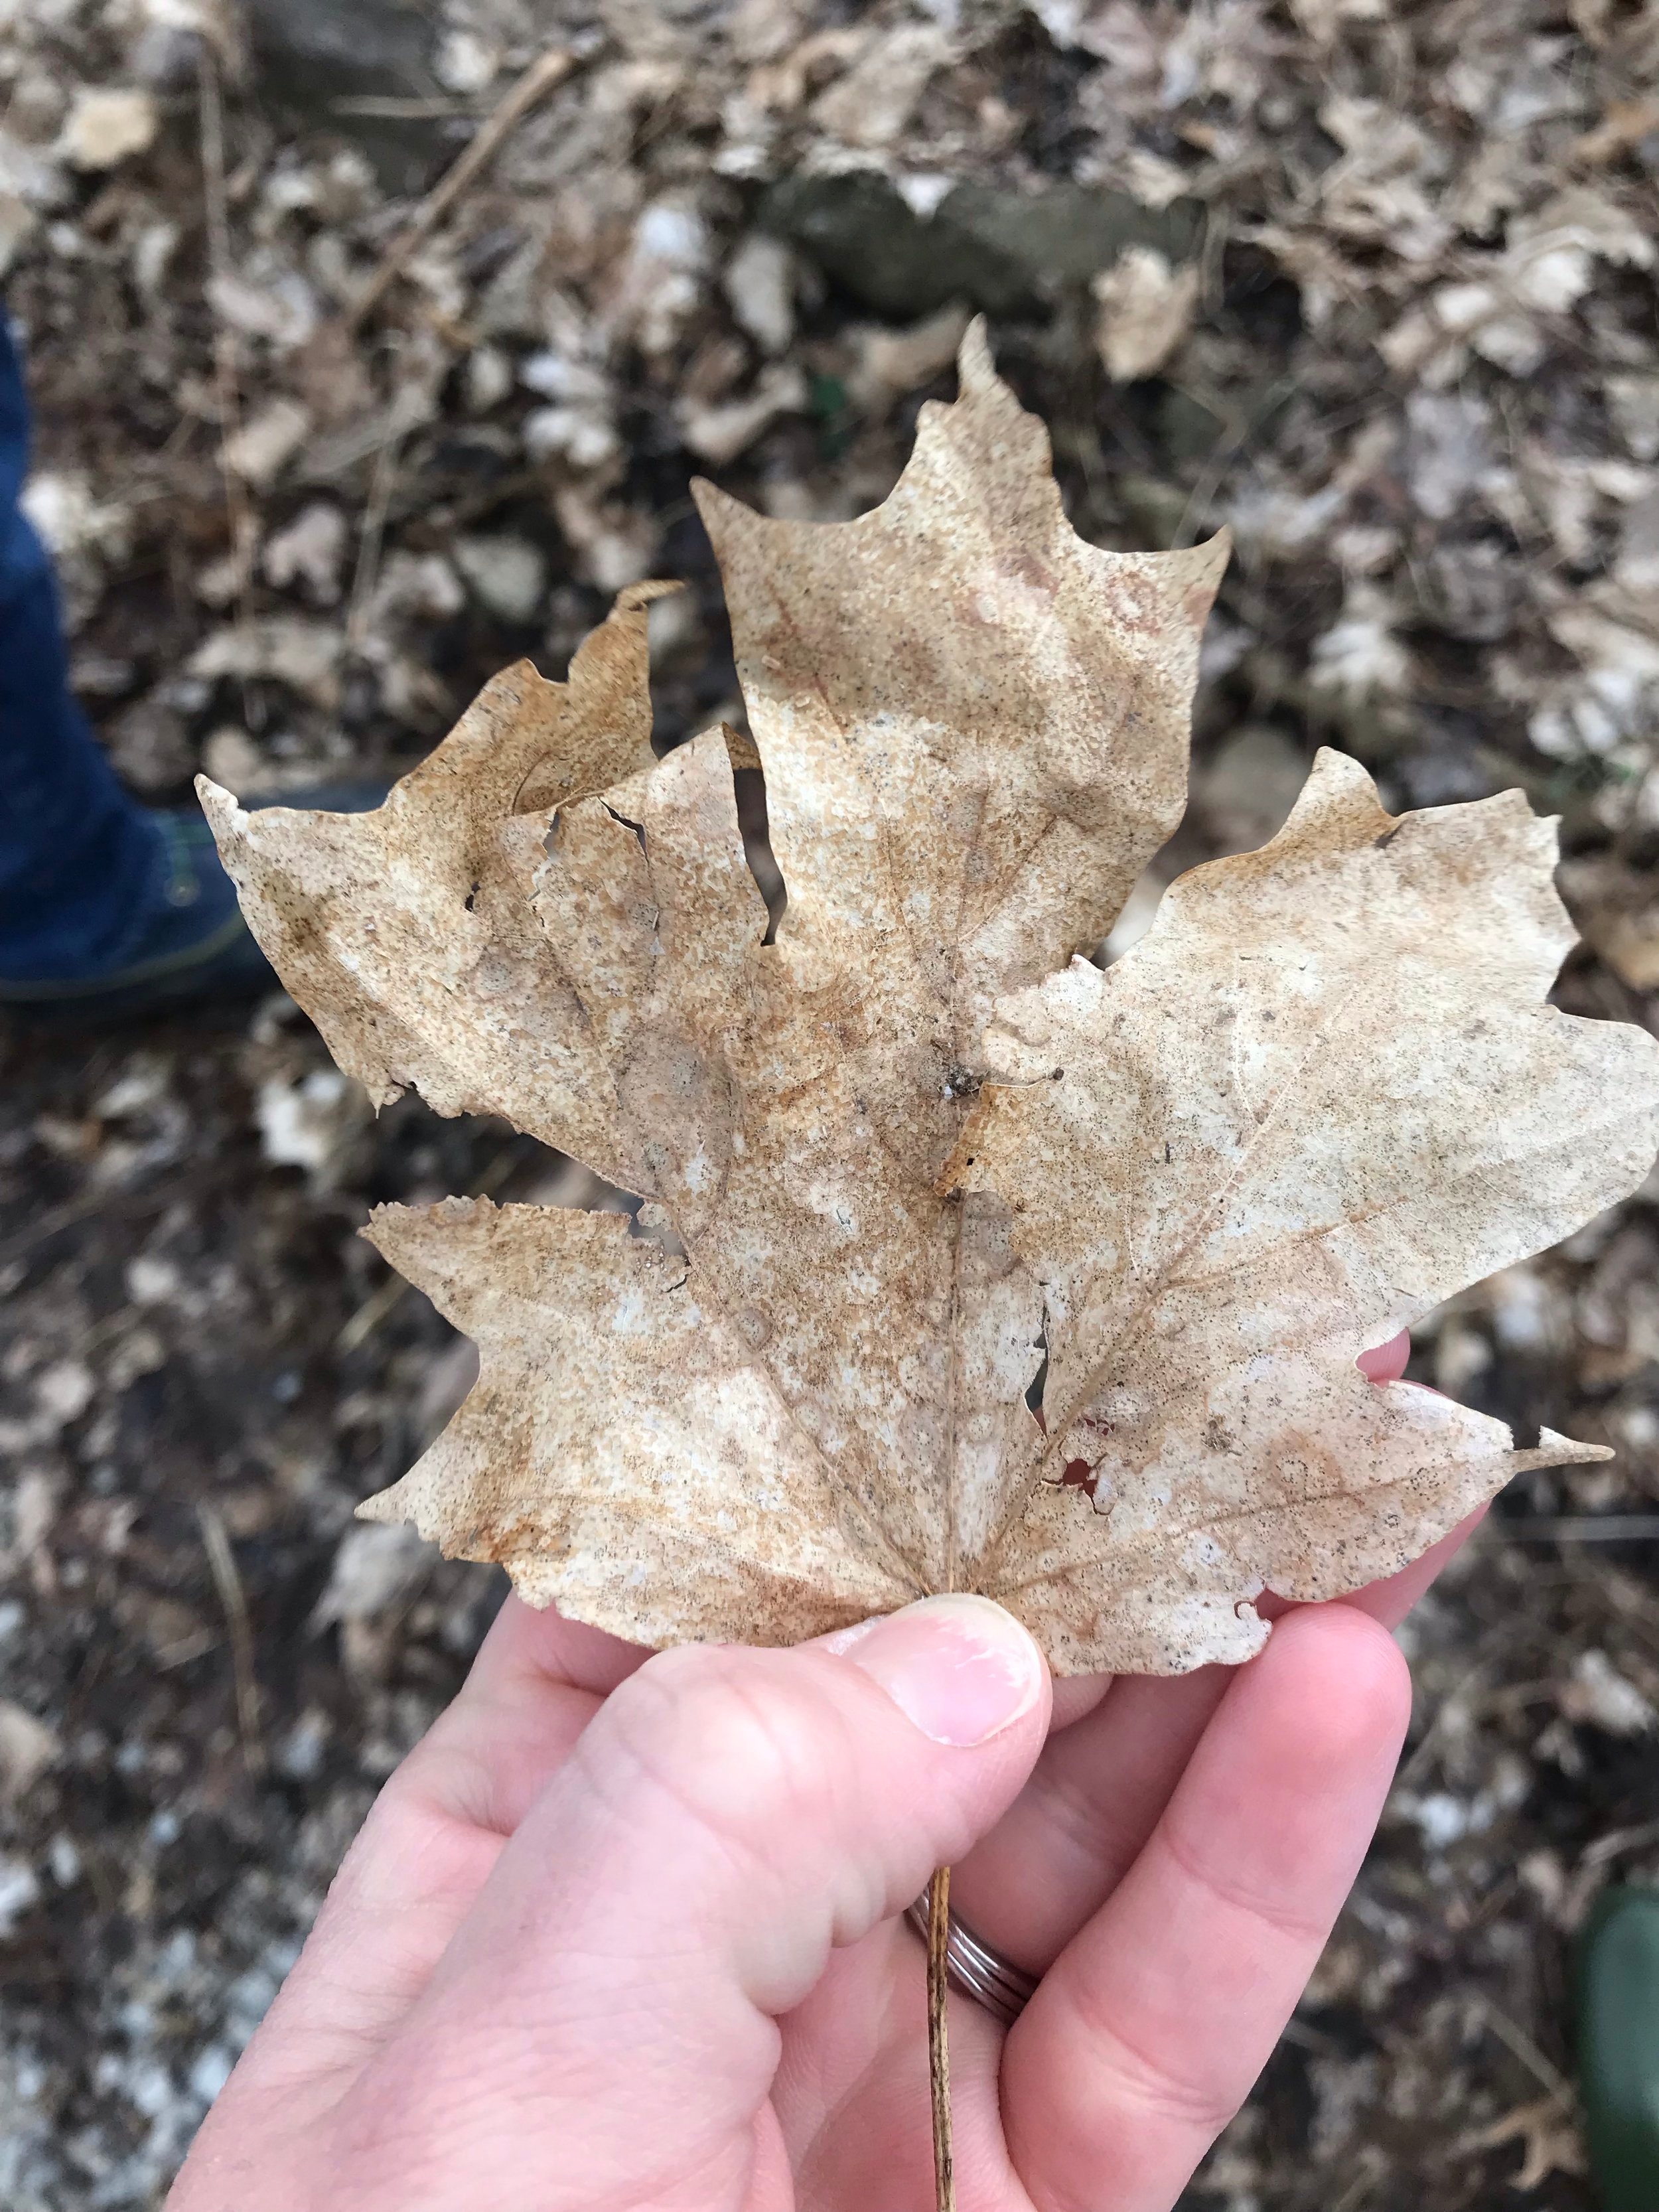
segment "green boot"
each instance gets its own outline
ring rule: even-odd
[[[1591,2162],[1606,2212],[1659,2212],[1659,1890],[1613,1887],[1601,1893],[1581,1938],[1578,1965],[1578,2063]]]

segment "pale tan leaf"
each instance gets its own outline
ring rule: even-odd
[[[1127,246],[1110,270],[1094,277],[1091,289],[1098,307],[1095,342],[1103,363],[1114,383],[1127,383],[1155,374],[1186,338],[1193,325],[1201,289],[1201,270],[1196,263],[1173,270],[1164,256],[1148,246]]]
[[[1546,1432],[1536,1450],[1516,1452],[1504,1426],[1414,1384],[1370,1385],[1354,1363],[1455,1290],[1554,1242],[1640,1182],[1659,1143],[1659,1045],[1635,1027],[1573,1019],[1543,1003],[1572,932],[1551,884],[1555,836],[1517,794],[1392,818],[1357,763],[1323,750],[1290,822],[1267,848],[1198,869],[1170,887],[1150,934],[1107,974],[1080,963],[1005,1005],[992,1047],[995,1068],[946,1182],[1001,1194],[1014,1212],[1013,1249],[1042,1281],[1048,1317],[1048,1433],[1009,1488],[1001,1528],[975,1570],[979,1584],[1022,1611],[1061,1660],[1156,1673],[1250,1653],[1267,1633],[1245,1602],[1263,1589],[1324,1599],[1402,1567],[1522,1468],[1607,1455]]]
[[[1060,1669],[1176,1670],[1257,1649],[1261,1591],[1322,1596],[1401,1566],[1518,1468],[1601,1455],[1551,1435],[1518,1454],[1502,1425],[1417,1389],[1367,1383],[1354,1359],[1451,1291],[1553,1241],[1638,1182],[1659,1140],[1659,1048],[1638,1031],[1568,1020],[1543,1001],[1570,935],[1549,883],[1554,841],[1517,797],[1391,820],[1357,765],[1328,754],[1275,842],[1178,882],[1141,947],[1105,975],[1085,960],[1180,813],[1199,635],[1224,549],[1146,556],[1087,547],[1066,524],[1041,431],[994,375],[977,325],[963,343],[962,398],[923,409],[913,462],[882,508],[833,527],[766,520],[706,491],[787,902],[775,942],[744,854],[732,774],[750,753],[717,730],[649,765],[638,603],[586,649],[558,712],[564,787],[521,781],[533,745],[514,715],[490,717],[381,829],[258,814],[221,829],[262,939],[347,1063],[384,1097],[414,1081],[436,1105],[500,1111],[646,1198],[637,1235],[617,1218],[464,1203],[376,1220],[381,1248],[481,1342],[482,1378],[448,1432],[373,1513],[409,1513],[450,1553],[503,1560],[530,1597],[642,1638],[790,1639],[941,1587],[987,1589],[1029,1621]],[[591,706],[581,671],[621,672]]]
[[[961,400],[922,410],[915,454],[889,501],[854,523],[817,526],[762,518],[704,485],[697,496],[723,569],[745,702],[765,769],[772,846],[789,889],[790,918],[779,942],[802,988],[844,973],[887,978],[890,962],[871,956],[872,931],[889,946],[954,1066],[973,1066],[994,999],[1101,940],[1146,861],[1176,826],[1185,800],[1189,711],[1200,636],[1227,556],[1225,536],[1181,554],[1107,552],[1079,540],[1064,517],[1044,431],[995,376],[978,322],[963,342]]]

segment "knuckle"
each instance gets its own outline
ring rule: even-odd
[[[1171,1860],[1193,1890],[1227,1912],[1255,1923],[1273,1940],[1283,1940],[1310,1954],[1309,1969],[1329,1933],[1330,1914],[1303,1909],[1288,1896],[1263,1884],[1251,1883],[1225,1871],[1172,1822],[1167,1826],[1164,1843]]]
[[[1207,2142],[1218,2136],[1236,2116],[1249,2085],[1239,2086],[1229,2068],[1225,2079],[1207,2075],[1201,2067],[1182,2063],[1179,2057],[1149,2048],[1129,2035],[1115,2009],[1091,2004],[1083,1994],[1079,2008],[1089,2046],[1105,2058],[1119,2100],[1160,2127],[1175,2127]]]
[[[750,1849],[778,1827],[820,1829],[835,1819],[837,1775],[845,1763],[846,1732],[827,1700],[799,1680],[777,1655],[694,1645],[656,1656],[615,1693],[582,1742],[617,1788],[632,1794],[643,1787],[665,1795],[684,1818],[727,1849]]]

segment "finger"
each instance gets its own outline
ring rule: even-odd
[[[1110,1697],[1079,1724],[1051,1736],[1026,1789],[1006,1818],[953,1875],[953,1896],[962,1917],[989,1942],[1029,1972],[1041,1973],[1107,1898],[1142,1849],[1231,1682],[1231,1668],[1209,1668],[1175,1679],[1123,1678],[1110,1685]],[[1396,1627],[1486,1517],[1484,1505],[1401,1573],[1332,1603],[1361,1613],[1390,1630]],[[1260,1610],[1281,1622],[1293,1613],[1322,1610],[1264,1598]]]
[[[521,2151],[526,2125],[551,2144],[581,2143],[582,2172],[561,2172],[562,2202],[653,2201],[654,2178],[668,2168],[741,2177],[779,2052],[775,2015],[799,2003],[823,1972],[832,1946],[853,1942],[915,1897],[934,1865],[953,1860],[1007,1807],[1035,1760],[1048,1720],[1047,1668],[1027,1632],[984,1599],[941,1598],[795,1652],[702,1648],[660,1655],[622,1684],[517,1830],[419,2006],[349,2100],[339,2157],[412,2179],[461,2141],[482,2201],[503,2209],[544,2202],[545,2171]]]
[[[1230,1684],[1231,1669],[1210,1668],[1176,1679],[1123,1678],[1112,1684],[1105,1705],[1076,1726],[1051,1735],[1030,1782],[1013,1808],[953,1876],[953,1895],[962,1918],[1015,1963],[1040,1974],[1105,1899],[1142,1849]],[[1396,1627],[1486,1517],[1484,1505],[1401,1572],[1336,1601],[1391,1629]],[[1264,1598],[1259,1609],[1281,1621],[1293,1613],[1322,1610]],[[1104,1686],[1099,1678],[1087,1678],[1097,1700]]]
[[[528,1680],[570,1686],[603,1698],[650,1655],[648,1649],[565,1616],[556,1607],[532,1607],[513,1592],[506,1596],[476,1656],[465,1690],[492,1688],[498,1679]]]
[[[1032,1973],[1042,1973],[1104,1901],[1144,1846],[1227,1686],[1232,1669],[1213,1666],[1176,1678],[1119,1677],[1097,1711],[1049,1739],[1029,1784],[1004,1819],[952,1874],[952,1905],[970,1928],[1014,1964]]]
[[[505,1836],[511,1833],[570,1750],[604,1698],[651,1656],[646,1649],[562,1616],[554,1607],[537,1611],[509,1595],[484,1641],[459,1695],[398,1771],[396,1795],[422,1799],[439,1810]]]
[[[1409,1331],[1401,1331],[1382,1345],[1359,1355],[1356,1363],[1370,1381],[1379,1384],[1391,1382],[1403,1376],[1410,1359],[1412,1346]]]
[[[1066,1677],[1056,1680],[1053,1686],[1053,1714],[1051,1733],[1069,1728],[1097,1710],[1112,1686],[1114,1679],[1109,1674]]]
[[[1003,2077],[1012,2158],[1038,2209],[1098,2202],[1109,2176],[1114,2212],[1164,2212],[1216,2135],[1243,2101],[1299,1996],[1355,1876],[1383,1803],[1410,1712],[1410,1684],[1403,1660],[1385,1632],[1350,1607],[1304,1607],[1287,1618],[1261,1656],[1238,1671],[1146,1848],[1109,1902],[1056,1962],[1007,2042]]]

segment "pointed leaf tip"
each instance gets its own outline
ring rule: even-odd
[[[683,580],[642,580],[624,586],[617,593],[611,612],[617,616],[628,615],[647,608],[652,604],[682,593],[689,587]]]
[[[204,773],[198,773],[194,781],[194,787],[204,816],[222,852],[226,839],[236,834],[242,812],[239,799]]]
[[[957,366],[962,396],[984,392],[1002,385],[990,347],[987,319],[979,313],[970,319],[959,344]]]

